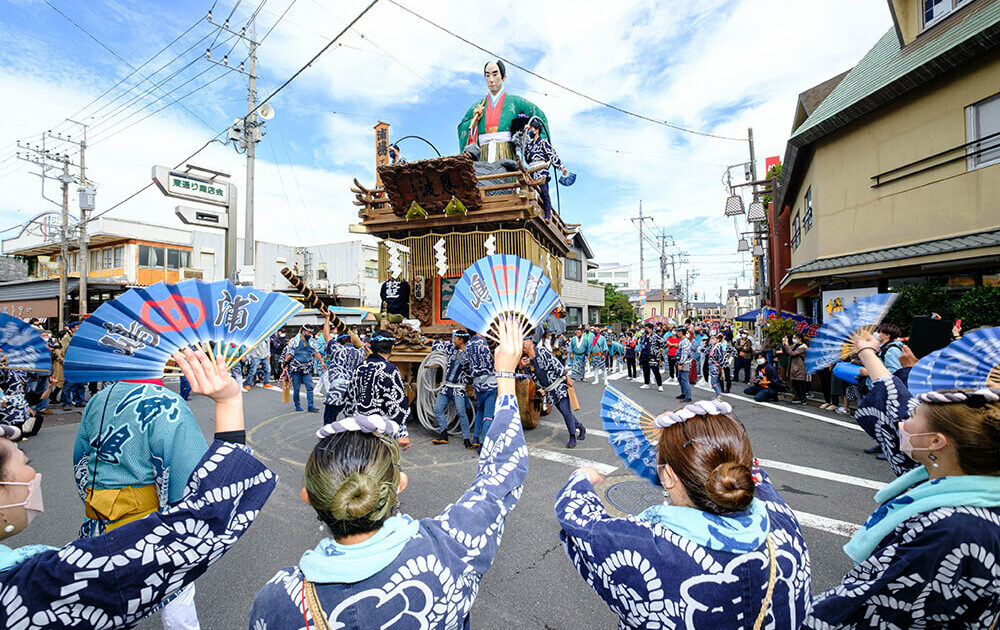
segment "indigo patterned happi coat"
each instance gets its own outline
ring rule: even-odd
[[[217,561],[245,532],[275,487],[276,477],[243,446],[215,440],[187,483],[185,498],[172,508],[127,524],[101,536],[76,540],[61,549],[33,546],[12,550],[0,545],[0,558],[17,558],[0,572],[0,627],[10,630],[83,628],[102,629],[130,627],[155,610],[163,598],[191,583]]]
[[[24,397],[27,385],[27,374],[24,370],[2,369],[0,373],[0,392],[4,396],[0,402],[0,424],[7,424],[20,427],[29,418],[29,408]]]
[[[350,344],[344,344],[337,342],[331,342],[328,346],[328,367],[326,377],[329,382],[329,387],[323,403],[330,405],[340,405],[344,403],[347,390],[354,375],[365,360],[364,349],[355,347]]]
[[[448,359],[443,386],[453,385],[460,386],[461,391],[465,392],[465,386],[472,380],[468,362],[468,354],[467,350],[459,350],[453,342],[436,340],[432,344],[432,350],[441,352],[446,355]]]
[[[497,389],[496,380],[494,374],[494,359],[493,354],[485,338],[479,335],[472,335],[466,345],[466,355],[474,389],[478,394]]]
[[[528,458],[515,395],[504,395],[497,400],[495,417],[483,446],[475,480],[467,492],[439,516],[415,521],[413,535],[402,544],[397,555],[380,570],[359,581],[320,582],[314,580],[318,597],[331,628],[352,629],[446,629],[471,627],[470,614],[482,578],[489,568],[500,543],[506,517],[518,502],[528,470]],[[255,630],[296,630],[304,628],[308,617],[308,630],[316,627],[309,612],[303,613],[303,571],[299,566],[279,571],[257,595],[250,613],[250,629]],[[329,563],[336,566],[338,552],[329,545]],[[476,627],[490,627],[488,620]]]
[[[901,523],[876,548],[870,557],[850,571],[839,585],[820,594],[814,599],[811,613],[804,626],[815,630],[848,629],[991,629],[1000,610],[1000,508],[940,507],[911,517]],[[857,412],[860,421],[874,421],[876,437],[894,472],[899,476],[918,464],[900,452],[897,422],[906,420],[919,403],[896,376],[875,380],[870,393],[862,400]]]
[[[408,436],[406,424],[410,417],[410,406],[398,368],[378,354],[372,354],[356,371],[350,384],[346,395],[347,415],[359,414],[364,415],[378,414],[398,424],[401,430],[400,437]]]
[[[587,584],[593,588],[619,618],[619,628],[666,629],[681,628],[738,630],[752,628],[764,601],[769,579],[769,557],[766,543],[753,551],[738,553],[706,547],[661,525],[638,517],[612,518],[591,483],[584,474],[576,473],[556,497],[555,511],[562,530],[560,535],[568,556]],[[796,517],[764,475],[754,494],[765,506],[777,557],[776,580],[772,600],[762,628],[772,630],[796,630],[805,618],[809,604],[811,575],[809,558]]]
[[[548,349],[539,345],[535,350],[535,356],[531,361],[534,368],[534,380],[539,387],[547,389],[552,384],[562,379],[553,389],[546,391],[545,395],[549,404],[555,406],[563,399],[568,397],[568,390],[564,376],[569,372],[560,360],[553,355]]]

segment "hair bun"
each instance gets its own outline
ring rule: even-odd
[[[755,487],[750,467],[732,460],[718,465],[714,468],[705,484],[706,495],[712,502],[727,511],[739,511],[747,508],[753,499]]]
[[[333,517],[340,520],[351,520],[366,516],[378,506],[380,498],[379,484],[370,476],[366,474],[356,472],[347,477],[332,498],[330,512]]]

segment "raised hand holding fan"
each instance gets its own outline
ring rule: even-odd
[[[51,354],[39,330],[19,319],[4,313],[0,313],[0,364],[0,368],[14,369],[35,372],[52,372]]]
[[[513,255],[497,254],[479,259],[468,268],[456,285],[446,313],[447,317],[491,339],[498,340],[495,328],[500,317],[504,315],[514,315],[523,334],[530,331],[560,303],[560,299],[542,269],[528,260]]]
[[[654,418],[651,414],[614,387],[609,385],[605,389],[601,403],[601,418],[610,443],[617,456],[636,474],[656,486],[661,486],[657,470],[657,451],[659,431],[653,424]]]
[[[1000,389],[1000,328],[993,327],[977,330],[964,336],[945,347],[922,358],[912,368],[907,381],[907,387],[913,394],[952,389],[978,389],[987,388]]]
[[[160,377],[165,373],[179,373],[179,369],[167,366],[174,353],[188,347],[196,347],[217,358],[224,358],[227,370],[238,363],[248,351],[267,338],[303,306],[286,295],[237,286],[227,281],[208,283],[197,279],[174,284],[162,282],[148,287],[130,290],[113,300],[104,303],[81,324],[67,350],[64,367],[67,380],[71,382],[109,381]]]
[[[823,368],[847,359],[854,351],[855,341],[860,337],[872,333],[882,321],[899,295],[891,293],[862,297],[835,314],[819,328],[816,335],[811,341],[806,353],[805,366],[808,373],[813,373]]]

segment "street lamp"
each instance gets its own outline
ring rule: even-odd
[[[767,220],[767,214],[761,201],[753,201],[750,205],[747,214],[747,222],[762,221]]]
[[[742,214],[745,212],[742,198],[740,196],[733,194],[726,199],[725,216],[737,216]]]
[[[745,252],[750,250],[750,248],[747,240],[745,237],[741,237],[738,242],[737,252]]]
[[[764,249],[760,243],[753,245],[752,254],[755,257],[761,257],[765,255]]]

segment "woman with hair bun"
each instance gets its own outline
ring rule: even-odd
[[[1000,389],[930,392],[913,396],[899,378],[894,376],[879,357],[880,341],[869,335],[856,342],[859,357],[874,383],[868,395],[861,401],[855,418],[875,429],[875,436],[897,479],[875,494],[878,507],[843,549],[856,564],[839,585],[816,596],[804,627],[813,629],[924,628],[972,629],[1000,628],[1000,402]],[[969,366],[982,358],[969,356]]]
[[[620,628],[656,628],[797,629],[806,615],[810,596],[810,562],[797,519],[762,471],[757,470],[749,438],[727,402],[703,401],[657,417],[652,425],[659,430],[655,440],[656,472],[668,501],[632,517],[610,517],[594,487],[606,480],[593,468],[577,469],[556,499],[555,510],[562,529],[560,536],[571,560],[583,578],[620,618]]]
[[[256,596],[249,616],[252,630],[411,628],[470,628],[470,612],[483,577],[497,552],[506,518],[519,499],[528,468],[527,453],[516,400],[514,374],[522,352],[521,332],[514,322],[500,322],[501,343],[494,354],[498,392],[495,417],[483,442],[476,479],[463,496],[437,517],[416,520],[406,515],[389,516],[409,479],[400,468],[400,449],[395,439],[400,427],[381,415],[352,415],[324,426],[317,434],[319,439],[306,465],[302,497],[333,535],[302,555],[298,566],[280,570]]]

